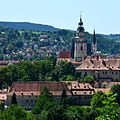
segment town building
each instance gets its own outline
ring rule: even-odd
[[[58,60],[57,58],[58,63],[60,61],[66,61],[70,62],[71,60],[71,52],[69,51],[60,51],[58,54]]]
[[[53,96],[56,101],[60,102],[61,96],[64,89],[66,92],[67,97],[70,99],[72,104],[75,105],[90,105],[91,97],[92,99],[93,94],[99,91],[105,92],[109,92],[112,86],[118,84],[120,84],[120,82],[108,82],[100,83],[100,85],[98,82],[94,84],[95,85],[91,85],[88,83],[80,83],[77,81],[66,81],[58,82],[38,81],[40,82],[35,81],[33,82],[13,82],[9,90],[4,92],[0,92],[0,100],[1,102],[5,102],[6,107],[7,106],[11,105],[11,100],[14,93],[16,94],[17,101],[19,105],[20,105],[26,109],[31,110],[35,105],[38,97],[41,93],[44,87],[48,88],[48,89]],[[95,84],[99,84],[99,86]]]
[[[92,96],[95,92],[94,88],[88,83],[80,83],[77,81],[73,81],[69,82],[69,84],[67,84],[70,91],[71,91],[72,95],[72,98],[71,96],[73,104],[78,105],[89,105],[90,104],[90,100],[92,97]]]
[[[64,82],[49,82],[44,81],[40,82],[13,82],[9,91],[7,95],[7,99],[6,102],[5,102],[7,106],[11,105],[11,99],[13,95],[14,92],[16,95],[17,100],[18,104],[22,106],[27,109],[32,109],[35,105],[37,98],[41,93],[44,87],[47,87],[51,93],[52,93],[56,100],[59,100],[61,96],[63,89],[65,89],[67,96],[71,96],[72,95],[68,88],[66,83]]]
[[[49,82],[43,81],[45,82],[13,82],[9,91],[8,90],[7,98],[5,102],[5,103],[7,106],[11,105],[11,99],[13,95],[14,92],[16,95],[17,100],[18,104],[27,109],[32,109],[34,107],[38,97],[40,95],[43,88],[46,87],[49,89],[50,93],[52,93],[56,101],[60,101],[63,90],[64,89],[66,91],[67,97],[71,99],[72,104],[79,105],[89,105],[90,103],[90,99],[94,93],[94,89],[90,84],[86,83],[78,83],[77,81],[69,82]]]
[[[117,82],[119,81],[120,83],[120,59],[118,58],[103,58],[99,56],[92,56],[94,57],[89,56],[84,60],[82,61],[81,65],[80,65],[76,68],[76,72],[78,73],[81,79],[82,79],[86,76],[88,75],[93,76],[94,76],[95,79],[99,81],[102,81]]]

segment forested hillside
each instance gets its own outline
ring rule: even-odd
[[[18,30],[11,28],[0,26],[0,60],[24,60],[22,59],[27,60],[41,59],[47,56],[56,56],[59,51],[66,50],[71,50],[72,39],[73,40],[75,36],[75,31],[66,30],[62,29],[58,29],[57,31],[48,31],[47,27],[45,31],[34,31],[34,26],[32,30]],[[99,34],[96,34],[97,43],[98,49],[98,51],[100,51],[104,54],[114,55],[120,53],[120,41],[119,36],[118,34],[116,39],[116,35],[112,35],[112,36],[110,39],[108,36]],[[86,38],[88,43],[92,43],[92,41],[93,35],[87,32],[86,31],[85,36]]]
[[[27,30],[40,31],[55,31],[58,29],[54,27],[49,25],[38,24],[26,22],[0,22],[0,25],[6,27],[10,27],[14,29],[21,30]]]

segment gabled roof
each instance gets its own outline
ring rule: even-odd
[[[88,83],[80,83],[77,81],[73,81],[69,83],[71,84],[69,85],[68,86],[69,90],[74,94],[72,95],[91,95],[95,93],[93,92],[95,92],[93,87]]]
[[[106,58],[108,59],[99,58],[95,58],[87,57],[82,63],[79,67],[76,68],[76,70],[120,70],[120,59],[116,59],[114,58],[110,59]]]
[[[54,95],[60,95],[62,94],[62,90],[65,89],[67,94],[67,95],[71,95],[71,94],[66,84],[67,83],[61,82],[49,82],[43,81],[45,82],[13,82],[9,92],[9,94],[13,94],[14,91],[17,95],[25,94],[23,95],[29,95],[33,94],[36,95],[40,95],[43,88],[46,87],[48,88],[50,92]]]

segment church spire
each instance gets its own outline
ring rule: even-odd
[[[80,21],[79,21],[76,35],[74,43],[74,57],[75,61],[80,61],[84,60],[87,55],[87,42],[85,38],[85,33],[84,29],[81,14],[80,17]]]
[[[93,44],[96,44],[96,39],[95,30],[94,28],[93,39]]]
[[[95,28],[94,30],[93,36],[92,49],[93,55],[97,54],[97,43],[96,39]]]
[[[80,22],[79,20],[77,31],[78,35],[80,34],[78,33],[84,32],[84,29],[82,19],[81,14],[80,17]]]

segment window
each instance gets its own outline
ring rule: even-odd
[[[81,46],[81,52],[83,50],[83,46]]]
[[[76,88],[76,86],[73,87]]]
[[[77,94],[75,91],[74,94]]]
[[[28,100],[25,101],[28,102]]]
[[[22,97],[23,99],[23,93],[21,93]]]
[[[30,94],[33,95],[33,93]]]

